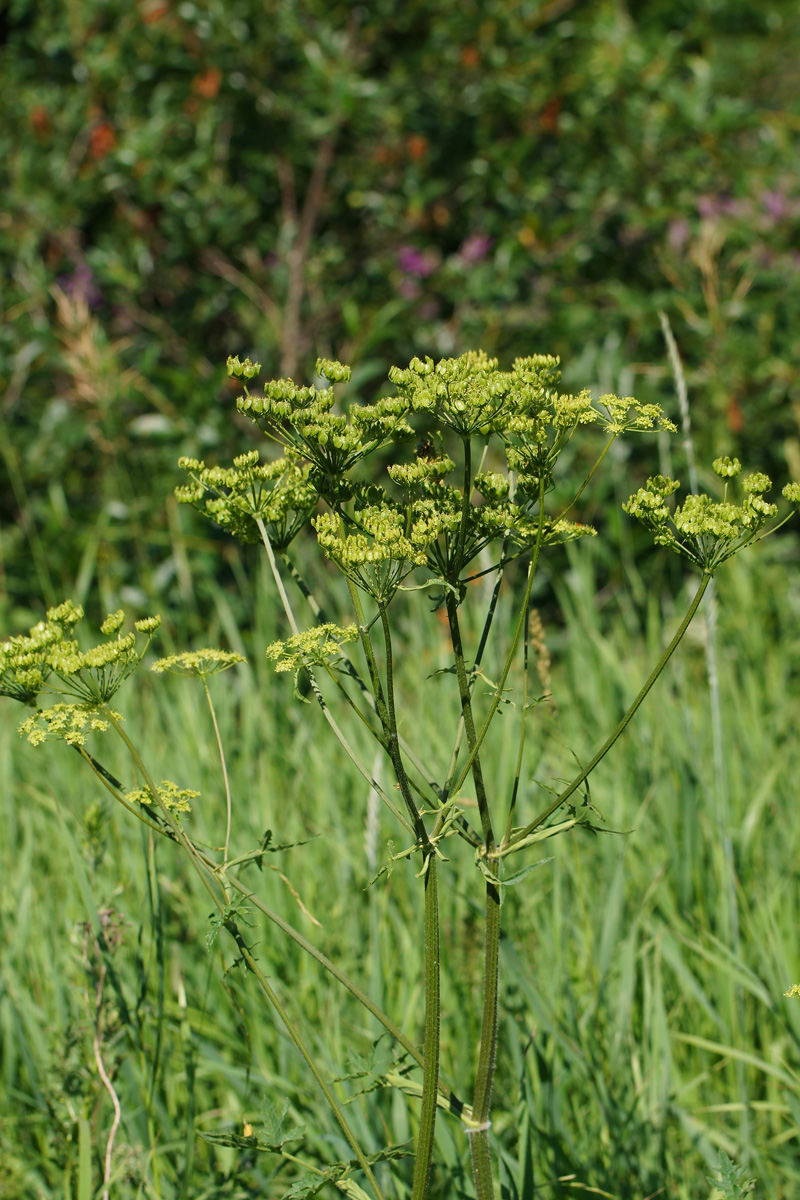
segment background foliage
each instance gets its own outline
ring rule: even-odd
[[[318,353],[351,362],[364,400],[383,384],[388,366],[423,351],[442,356],[479,345],[503,358],[538,350],[563,354],[569,380],[664,401],[670,387],[657,311],[669,312],[687,364],[702,455],[739,450],[780,479],[799,464],[797,402],[800,191],[796,171],[800,110],[794,80],[800,37],[800,15],[793,0],[705,0],[701,3],[552,0],[351,4],[246,0],[32,3],[13,0],[2,11],[0,66],[4,113],[0,142],[2,301],[0,446],[9,483],[2,500],[2,593],[13,606],[27,608],[32,592],[54,602],[66,588],[81,601],[96,584],[108,602],[154,595],[189,619],[186,568],[174,541],[181,522],[169,500],[178,452],[224,457],[241,445],[221,367],[228,353],[254,354],[269,372],[308,377]],[[224,584],[217,545],[200,569],[206,598],[213,579]]]
[[[722,793],[714,765],[702,632],[697,628],[591,787],[607,833],[556,839],[542,849],[553,857],[507,893],[502,946],[501,1052],[493,1113],[507,1197],[604,1195],[616,1200],[719,1200],[707,1183],[722,1149],[759,1180],[757,1196],[792,1200],[800,1184],[800,1008],[782,994],[800,975],[796,922],[800,885],[800,827],[793,795],[798,763],[798,607],[784,542],[729,565],[719,576],[722,721],[730,754]],[[207,1144],[194,1133],[235,1133],[256,1120],[264,1100],[290,1103],[287,1125],[306,1125],[302,1156],[321,1163],[348,1153],[297,1055],[271,1020],[222,938],[207,953],[209,899],[168,844],[152,849],[124,813],[106,807],[77,756],[62,744],[20,748],[12,706],[5,706],[0,743],[3,902],[0,983],[0,1196],[9,1200],[75,1197],[80,1162],[79,1117],[88,1122],[95,1185],[113,1113],[92,1058],[98,960],[87,925],[105,929],[112,947],[100,1023],[102,1055],[120,1096],[123,1118],[116,1144],[114,1196],[218,1198],[283,1197],[293,1177],[274,1157]],[[252,661],[214,688],[235,794],[233,846],[256,847],[269,827],[275,843],[314,838],[249,872],[260,895],[337,961],[416,1037],[421,1037],[420,908],[412,866],[402,864],[367,890],[397,831],[329,738],[319,711],[290,700],[291,678],[273,676],[263,654],[279,620],[274,590],[265,576],[247,581],[257,600],[258,627],[233,644]],[[548,748],[524,775],[521,812],[539,810],[543,784],[568,776],[621,711],[686,602],[630,598],[597,599],[593,542],[561,554],[554,578],[567,624],[545,628],[554,704],[537,709],[537,743]],[[274,928],[249,913],[247,936],[280,996],[307,1031],[328,1077],[356,1076],[340,1085],[346,1095],[363,1091],[371,1058],[385,1070],[391,1049],[357,1004]],[[143,678],[119,696],[131,735],[150,750],[151,768],[201,790],[190,819],[192,834],[218,842],[225,802],[202,693],[191,680]],[[478,1031],[481,913],[470,903],[473,857],[453,839],[443,869],[443,1070],[458,1093],[469,1086]],[[438,765],[446,751],[436,733],[458,718],[446,675],[424,688],[421,681],[448,661],[447,632],[436,616],[414,605],[400,623],[407,645],[399,682],[404,706],[416,706],[425,756]],[[419,1102],[372,1090],[348,1107],[349,1119],[370,1149],[413,1135]],[[471,1196],[467,1151],[458,1121],[440,1114],[434,1196]],[[485,769],[500,780],[513,774],[514,736],[501,725]],[[132,769],[104,737],[93,747],[126,782]],[[400,1163],[390,1195],[407,1196],[411,1171]],[[209,641],[226,636],[227,614],[212,611]],[[725,831],[733,841],[733,871],[725,851]],[[286,881],[298,892],[310,916],[300,911]]]
[[[236,734],[241,844],[258,843],[290,776],[300,797],[275,837],[324,836],[278,863],[326,927],[302,926],[412,1025],[419,1012],[417,917],[403,873],[360,893],[386,849],[343,765],[341,796],[330,795],[329,744],[267,673],[262,650],[275,635],[274,605],[250,557],[171,502],[180,452],[222,461],[246,447],[222,364],[231,352],[308,380],[318,353],[353,363],[355,392],[372,399],[392,362],[481,346],[507,362],[518,352],[562,353],[568,381],[660,401],[676,416],[657,312],[667,311],[684,355],[700,461],[725,451],[783,478],[798,477],[800,194],[798,176],[800,15],[793,0],[615,0],[336,2],[9,0],[0,13],[2,323],[0,327],[0,608],[9,631],[68,594],[99,612],[156,603],[181,647],[195,633],[248,652],[255,667],[220,696],[224,719]],[[611,826],[635,834],[569,843],[510,900],[518,933],[504,943],[504,1056],[496,1120],[510,1198],[562,1177],[546,1194],[576,1196],[578,1183],[622,1197],[696,1197],[721,1148],[750,1167],[765,1196],[791,1200],[800,1178],[799,1013],[781,994],[798,977],[797,677],[796,543],[790,538],[720,577],[724,732],[732,759],[722,809],[715,788],[702,647],[685,646],[662,695],[592,792]],[[241,1198],[269,1188],[272,1166],[196,1140],[193,1129],[239,1128],[266,1096],[285,1095],[321,1158],[340,1149],[286,1043],[260,1020],[230,961],[204,952],[203,904],[161,847],[156,862],[131,828],[85,793],[79,764],[61,747],[19,751],[12,712],[2,722],[2,973],[0,977],[0,1197],[73,1197],[80,1167],[79,1118],[87,1120],[96,1179],[111,1113],[91,1059],[97,964],[84,923],[118,922],[118,989],[106,984],[104,1049],[123,1098],[118,1194]],[[640,640],[655,649],[683,581],[654,557],[644,578],[632,565],[639,547],[613,505],[656,454],[651,443],[638,461],[619,460],[595,503],[620,560],[584,546],[542,594],[563,743],[584,754],[646,667]],[[288,998],[326,1033],[318,1053],[335,1075],[377,1035],[336,991],[259,927],[261,955]],[[218,795],[199,699],[145,690],[142,735],[184,764],[187,782]],[[412,1132],[404,1102],[371,1094],[352,1109],[366,1141]],[[448,1010],[472,1009],[481,968],[465,953],[445,987]],[[471,1064],[477,1032],[463,1023],[447,1032],[446,1058]],[[441,630],[409,621],[407,633],[435,671]],[[437,1187],[449,1198],[465,1153],[454,1130]],[[264,894],[302,925],[287,885],[265,870]],[[477,916],[457,897],[445,927],[453,945]],[[727,856],[720,821],[726,811],[733,847]],[[330,895],[360,897],[346,912]]]

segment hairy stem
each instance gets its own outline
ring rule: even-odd
[[[485,929],[482,1027],[471,1122],[467,1126],[472,1156],[474,1181],[478,1200],[492,1200],[493,1190],[491,1159],[488,1136],[491,1095],[496,1059],[497,1033],[498,972],[501,897],[498,887],[487,881],[485,892]],[[462,644],[456,596],[448,592],[447,609],[462,708],[462,716],[472,763],[472,772],[484,837],[484,850],[487,856],[496,848],[480,759]],[[526,593],[525,605],[527,610],[528,597]]]

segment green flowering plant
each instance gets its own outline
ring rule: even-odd
[[[559,360],[546,354],[516,359],[508,372],[481,351],[439,361],[417,359],[388,373],[395,392],[372,405],[339,407],[334,386],[349,382],[349,368],[328,360],[317,361],[317,375],[332,386],[319,389],[284,379],[265,383],[263,399],[245,390],[237,405],[278,447],[308,469],[307,484],[317,495],[307,511],[319,548],[346,578],[355,624],[333,625],[287,552],[287,542],[259,529],[292,634],[267,651],[279,672],[305,672],[336,738],[411,836],[411,844],[391,861],[418,856],[425,894],[425,977],[426,1011],[420,1124],[411,1197],[421,1200],[428,1191],[436,1112],[439,1101],[438,867],[443,837],[460,836],[472,846],[485,893],[486,927],[482,1032],[472,1106],[459,1109],[471,1145],[476,1194],[487,1200],[495,1193],[488,1131],[496,1052],[500,906],[503,889],[532,868],[504,875],[505,859],[588,820],[592,807],[572,799],[623,732],[685,634],[714,572],[729,557],[764,535],[778,508],[764,499],[771,482],[759,473],[745,479],[741,501],[697,495],[671,507],[676,482],[656,476],[623,506],[652,530],[656,540],[700,570],[703,577],[683,622],[630,707],[597,752],[542,812],[518,821],[517,802],[530,705],[525,672],[516,775],[504,808],[485,781],[480,754],[520,648],[527,664],[528,606],[541,555],[557,544],[597,533],[571,513],[617,436],[675,429],[658,406],[622,396],[561,393]],[[397,707],[390,609],[398,591],[432,589],[447,614],[461,714],[446,772],[438,777],[401,735]],[[477,715],[474,692],[507,566],[518,559],[527,560],[525,585],[510,643],[481,718]],[[389,757],[402,807],[377,783],[330,712],[316,677],[317,671],[333,678],[340,694]],[[459,613],[478,557],[495,580],[478,646],[470,656],[464,646]],[[569,503],[552,503],[559,488],[559,460],[576,432],[600,434],[597,457]],[[312,611],[315,626],[302,632],[286,587],[280,563]],[[363,461],[378,450],[392,456],[384,477],[366,485],[357,473]],[[478,808],[478,827],[468,820],[456,799],[471,774]],[[720,478],[735,479],[738,468],[727,458],[714,464]],[[232,360],[228,369],[250,383],[257,371]],[[800,485],[783,489],[792,505],[800,502]],[[382,666],[372,640],[380,629]],[[350,655],[360,648],[364,674]],[[412,437],[418,439],[414,457],[407,455]]]
[[[232,467],[207,467],[202,461],[186,457],[179,459],[179,465],[189,476],[192,482],[175,489],[180,502],[192,504],[200,512],[243,543],[257,542],[261,539],[260,524],[265,525],[271,544],[279,550],[285,549],[308,520],[317,503],[317,493],[309,482],[310,466],[300,464],[296,454],[290,452],[284,457],[265,463],[259,463],[259,451],[253,450],[234,458]]]
[[[143,618],[134,623],[134,631],[123,635],[120,631],[126,616],[121,609],[106,617],[100,628],[105,640],[86,650],[81,650],[75,637],[71,636],[84,615],[83,608],[68,600],[47,611],[47,618],[31,628],[28,635],[12,637],[0,645],[0,693],[35,707],[39,693],[45,690],[72,696],[89,711],[93,707],[101,706],[111,699],[127,677],[138,667],[160,625],[160,617]],[[136,636],[145,635],[144,645]]]
[[[84,746],[87,733],[97,731],[103,732],[109,729],[110,721],[99,714],[97,708],[90,705],[80,704],[56,703],[43,710],[39,710],[19,724],[19,732],[33,745],[38,745],[48,739],[62,739],[68,744],[74,746]],[[112,712],[113,717],[118,720],[123,719],[120,713]]]
[[[677,481],[654,475],[623,507],[701,575],[700,583],[677,630],[626,711],[588,762],[536,813],[519,786],[535,703],[528,688],[531,592],[543,557],[560,543],[597,534],[574,511],[617,436],[674,429],[659,408],[624,396],[561,393],[559,361],[548,354],[517,358],[507,372],[481,351],[437,362],[417,358],[388,374],[395,391],[372,404],[342,406],[337,391],[351,382],[349,368],[333,360],[318,359],[315,374],[327,387],[284,379],[265,383],[262,397],[249,392],[260,364],[229,358],[228,373],[244,383],[237,409],[252,420],[276,450],[274,459],[249,449],[226,468],[182,458],[189,479],[175,494],[243,542],[262,542],[289,629],[266,652],[277,673],[294,673],[296,695],[302,675],[342,749],[399,823],[409,841],[389,862],[414,861],[424,894],[424,1034],[422,1050],[357,984],[264,902],[241,876],[241,868],[276,849],[268,833],[258,848],[231,853],[233,799],[209,682],[218,672],[245,665],[243,655],[210,647],[168,655],[152,664],[155,674],[195,677],[204,689],[215,733],[225,791],[225,836],[215,848],[197,844],[182,822],[198,792],[165,779],[158,785],[109,701],[142,660],[159,620],[149,617],[124,634],[124,612],[111,613],[100,626],[104,641],[82,651],[73,631],[83,612],[68,602],[47,613],[47,620],[0,645],[0,692],[36,708],[21,730],[34,744],[58,738],[75,747],[120,804],[183,850],[214,900],[213,933],[224,929],[312,1074],[355,1157],[330,1169],[355,1197],[368,1194],[349,1174],[359,1169],[376,1200],[385,1197],[373,1166],[403,1157],[397,1146],[370,1153],[362,1146],[329,1082],[260,966],[242,931],[243,913],[256,909],[329,971],[383,1026],[422,1075],[420,1084],[390,1070],[381,1081],[421,1100],[410,1200],[425,1200],[429,1192],[437,1110],[457,1116],[470,1144],[476,1197],[493,1200],[495,1189],[490,1130],[498,1035],[499,953],[502,896],[539,864],[526,858],[538,843],[592,822],[587,781],[623,733],[680,643],[717,569],[730,557],[779,527],[777,506],[764,498],[772,483],[760,472],[745,477],[737,500],[727,496],[741,469],[737,459],[717,459],[722,496],[692,495],[676,504]],[[471,1104],[452,1093],[440,1078],[440,986],[439,874],[447,869],[445,839],[466,841],[474,858],[485,914],[481,1031]],[[400,591],[421,593],[446,615],[459,716],[441,763],[426,763],[409,737],[395,680],[394,603]],[[517,752],[513,785],[504,791],[483,772],[483,749],[520,657]],[[351,619],[333,623],[290,554],[304,527],[346,582]],[[127,790],[84,746],[85,735],[111,729],[123,740],[142,784]],[[333,686],[347,715],[372,737],[391,768],[394,785],[384,786],[364,762],[346,727],[333,714],[325,689]],[[513,593],[516,616],[500,650],[497,678],[489,681],[482,668],[487,644],[503,638],[495,618],[510,565],[516,562],[525,582]],[[596,438],[594,461],[576,489],[561,478],[561,456],[579,431]],[[476,593],[468,585],[480,576],[494,576],[477,644],[465,645],[461,609]],[[311,613],[311,627],[302,629],[290,594],[292,587]],[[71,698],[39,710],[38,695],[48,690]],[[800,483],[782,490],[792,509],[800,504]],[[460,797],[469,776],[475,797],[470,814]],[[364,461],[379,453],[372,480],[365,483]],[[509,874],[507,859],[522,854],[522,866]],[[488,685],[488,693],[475,692],[478,678]]]
[[[742,549],[773,533],[781,525],[773,525],[767,530],[767,522],[778,515],[778,505],[763,498],[772,488],[772,480],[762,472],[751,473],[741,481],[742,496],[738,504],[728,499],[728,481],[740,475],[742,466],[738,459],[723,457],[714,461],[713,470],[725,483],[722,499],[716,501],[706,494],[687,496],[683,503],[670,508],[668,502],[680,486],[679,482],[659,475],[652,478],[622,505],[624,510],[639,520],[652,532],[656,543],[676,552],[704,572],[713,573],[722,563]],[[800,501],[800,485],[791,482],[783,488],[782,495],[794,506]]]
[[[171,780],[163,780],[157,789],[158,797],[166,809],[173,813],[183,814],[191,811],[190,801],[199,797],[200,793],[195,790],[187,788],[181,788]],[[127,791],[127,800],[131,803],[147,806],[152,804],[153,798],[149,788],[138,788]]]

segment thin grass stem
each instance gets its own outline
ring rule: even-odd
[[[258,965],[233,919],[229,918],[225,923],[226,928],[235,941],[246,964],[279,1017],[295,1046],[301,1054],[324,1096],[364,1172],[377,1200],[384,1200],[383,1194],[376,1180],[366,1156],[350,1126],[336,1097],[315,1062],[310,1052],[297,1032],[286,1011]]]
[[[232,808],[231,791],[224,750],[215,710],[205,675],[201,676],[203,687],[213,723],[222,771],[226,798],[226,831],[223,855],[224,861],[228,860],[231,830]]]
[[[705,574],[678,629],[636,697],[618,724],[587,765],[574,778],[552,803],[530,823],[511,837],[510,841],[497,852],[497,858],[520,848],[525,840],[531,835],[564,803],[568,800],[587,778],[620,737],[664,669],[688,628],[712,579],[711,574]]]

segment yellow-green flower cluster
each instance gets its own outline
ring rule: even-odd
[[[426,565],[428,548],[438,539],[444,525],[443,515],[430,502],[414,501],[407,509],[390,503],[368,504],[358,508],[345,531],[340,515],[330,512],[322,513],[312,521],[317,533],[318,543],[328,558],[335,562],[345,575],[383,604],[388,603],[405,577],[414,567]]]
[[[450,429],[462,438],[488,434],[500,429],[513,407],[511,374],[499,371],[497,360],[489,357],[482,351],[467,353],[456,359],[445,359],[435,364],[431,357],[412,359],[407,369],[392,367],[388,375],[401,397],[405,399],[411,412],[429,414],[435,418],[439,426]]]
[[[542,531],[542,546],[562,545],[586,537],[595,537],[598,533],[593,526],[562,517],[555,520],[544,519]],[[539,523],[537,517],[528,515],[516,508],[513,522],[509,530],[510,540],[520,547],[529,547],[535,544],[538,534]]]
[[[601,396],[598,403],[601,407],[599,413],[602,424],[609,433],[620,434],[627,432],[638,432],[658,429],[669,432],[675,432],[676,426],[665,417],[659,405],[638,403],[633,397],[618,397],[610,394]]]
[[[316,371],[318,375],[332,383],[341,382],[348,382],[351,377],[351,368],[337,361],[323,358],[318,358],[316,362]]]
[[[148,635],[144,649],[136,650],[136,634],[120,635],[118,631],[125,619],[122,609],[106,617],[100,629],[107,636],[117,633],[117,637],[83,652],[70,633],[83,616],[83,608],[66,601],[48,611],[46,619],[32,627],[27,636],[12,637],[0,645],[0,693],[30,705],[35,704],[36,698],[45,686],[54,691],[74,695],[83,705],[98,705],[110,699],[127,676],[137,666],[153,634],[160,624],[160,618],[154,617],[135,622],[136,631]]]
[[[447,456],[428,458],[417,457],[413,464],[392,464],[387,469],[389,476],[395,483],[411,492],[417,491],[426,484],[441,482],[445,476],[455,470],[455,463]]]
[[[296,671],[305,666],[322,665],[343,657],[342,646],[356,640],[358,633],[356,625],[340,627],[332,623],[323,623],[311,629],[292,636],[284,641],[277,641],[268,647],[266,655],[269,660],[274,661],[276,672]]]
[[[649,479],[645,488],[641,489],[623,505],[624,510],[638,519],[653,532],[656,543],[674,550],[707,573],[713,573],[722,562],[758,538],[767,521],[778,513],[777,506],[765,500],[763,494],[772,487],[769,477],[761,473],[754,473],[742,480],[743,499],[739,505],[726,500],[716,502],[706,494],[690,495],[671,513],[666,501],[680,486],[676,481],[660,476]],[[736,477],[741,469],[738,460],[717,459],[714,464],[716,474],[726,480]]]
[[[265,383],[263,399],[246,392],[237,405],[298,460],[311,464],[306,486],[329,509],[312,519],[321,548],[351,580],[385,605],[411,570],[424,566],[450,585],[458,582],[465,567],[493,540],[510,536],[521,550],[533,544],[541,531],[544,545],[595,533],[590,527],[564,519],[539,517],[544,495],[553,487],[555,461],[577,428],[592,423],[612,438],[620,432],[674,428],[657,405],[643,405],[629,397],[604,396],[596,404],[587,390],[574,395],[559,392],[560,360],[547,354],[516,358],[510,371],[501,371],[496,360],[479,351],[436,362],[431,358],[413,358],[407,368],[393,367],[388,375],[397,393],[367,406],[351,405],[347,416],[337,411],[333,385],[349,380],[349,368],[334,360],[317,360],[317,376],[332,384],[328,388],[302,387],[289,378]],[[414,417],[421,417],[428,453],[418,450],[416,460],[387,468],[392,483],[405,493],[401,502],[382,490],[354,482],[347,473],[368,453],[390,442],[409,438]],[[499,436],[504,445],[508,471],[482,472],[457,488],[443,482],[456,467],[451,458],[436,448],[442,435],[455,434],[468,445],[473,437]],[[194,486],[178,494],[232,527],[229,496],[236,485],[222,474],[209,474],[201,463],[183,462],[193,472]],[[215,501],[205,497],[208,486],[218,489]],[[245,376],[245,370],[233,359],[233,372]]]
[[[160,617],[151,617],[135,623],[136,632],[148,634],[145,646],[138,649],[136,633],[121,634],[84,651],[80,650],[77,641],[67,640],[56,642],[48,654],[48,664],[53,675],[57,677],[61,685],[53,690],[64,691],[77,697],[83,704],[94,705],[104,704],[116,693],[123,682],[138,666],[148,647],[153,634],[160,625]],[[103,622],[103,631],[120,629],[119,614],[113,614]]]
[[[721,478],[725,479],[737,477],[740,473],[742,469],[742,464],[738,458],[732,458],[728,456],[723,456],[714,460],[712,464],[713,471]]]
[[[191,811],[190,801],[200,796],[200,792],[192,789],[180,788],[172,780],[163,780],[157,788],[158,795],[165,807],[169,810],[178,814],[187,813]],[[154,798],[149,788],[144,788],[133,789],[127,792],[128,802],[151,806],[154,802]]]
[[[237,407],[280,443],[308,460],[319,474],[321,485],[327,477],[337,477],[349,470],[365,455],[398,437],[411,436],[413,432],[405,419],[407,405],[402,399],[384,398],[370,405],[352,405],[347,416],[333,412],[335,397],[333,388],[300,387],[289,378],[266,383],[263,398],[246,394],[237,401]],[[349,369],[341,364],[321,359],[317,363],[317,373],[333,382],[345,381],[349,376]]]
[[[271,544],[278,549],[285,549],[308,520],[318,501],[317,489],[309,481],[311,467],[307,464],[301,465],[295,453],[263,464],[259,462],[259,451],[253,450],[234,458],[232,467],[206,467],[204,462],[186,457],[179,459],[179,466],[191,476],[192,483],[174,489],[178,502],[191,504],[206,516],[243,542],[257,542],[261,536],[257,523],[257,517],[265,524]]]
[[[236,652],[229,652],[214,648],[204,648],[199,650],[175,654],[159,659],[151,666],[151,670],[159,674],[166,673],[188,676],[194,676],[204,679],[211,675],[226,670],[232,666],[247,661],[244,656]]]
[[[253,363],[248,357],[243,363],[239,361],[238,356],[229,356],[226,363],[228,377],[234,376],[243,378],[249,380],[255,377],[261,370],[261,363]]]
[[[28,636],[21,635],[12,637],[0,644],[0,695],[4,695],[26,704],[33,704],[43,687],[50,672],[48,657],[54,643],[65,635],[61,626],[48,622],[40,622],[30,628]]]
[[[20,724],[19,733],[33,745],[38,745],[47,740],[62,740],[72,746],[82,746],[88,733],[97,731],[104,732],[109,728],[110,721],[99,713],[96,706],[91,704],[79,704],[57,703],[48,708],[34,713]],[[110,714],[117,720],[123,720],[120,714],[109,710]]]

